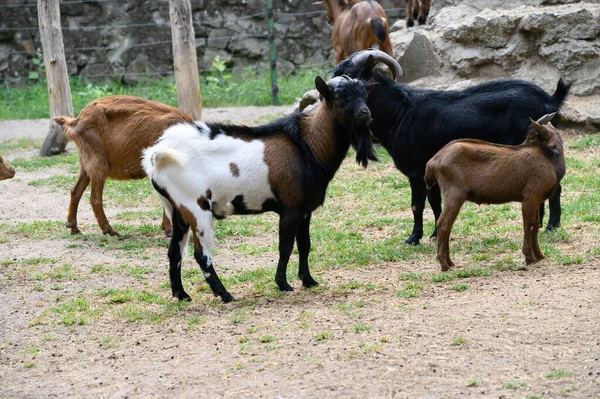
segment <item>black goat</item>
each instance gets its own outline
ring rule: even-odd
[[[219,295],[224,302],[232,301],[232,297],[223,286],[214,269],[210,250],[214,244],[213,217],[221,218],[231,214],[252,214],[272,211],[279,214],[279,259],[275,279],[280,291],[292,291],[286,276],[287,265],[296,239],[299,253],[299,275],[304,287],[316,286],[317,282],[310,275],[308,265],[310,246],[309,226],[312,212],[324,202],[327,187],[352,145],[357,151],[356,160],[366,167],[369,160],[375,160],[369,129],[370,113],[366,105],[366,92],[361,82],[344,77],[335,78],[326,83],[318,76],[315,83],[324,100],[311,114],[296,113],[263,126],[253,127],[197,123],[182,123],[168,128],[156,144],[144,151],[143,166],[159,194],[166,211],[173,224],[173,233],[169,249],[170,275],[173,296],[181,300],[191,299],[182,287],[180,267],[191,229],[194,240],[194,255],[215,295]]]
[[[423,235],[423,211],[427,196],[437,221],[441,212],[441,193],[437,186],[428,192],[423,179],[427,161],[439,150],[450,141],[461,138],[474,138],[500,144],[516,145],[522,143],[525,138],[530,118],[537,119],[544,115],[558,111],[571,86],[559,80],[556,91],[552,96],[535,84],[521,80],[502,80],[489,82],[458,91],[449,91],[421,89],[395,82],[386,76],[373,70],[376,62],[382,62],[391,68],[395,81],[401,77],[402,71],[397,62],[390,56],[378,50],[365,50],[354,54],[336,66],[333,76],[345,75],[365,81],[369,91],[368,104],[373,117],[371,131],[391,155],[397,168],[409,178],[412,196],[411,202],[414,219],[413,231],[405,243],[418,244]],[[547,230],[560,226],[560,184],[550,200],[550,215]],[[543,207],[542,203],[540,222],[543,217]],[[437,230],[433,231],[432,237],[437,236]]]

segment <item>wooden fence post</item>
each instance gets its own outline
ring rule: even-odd
[[[59,115],[73,116],[73,108],[66,64],[61,26],[59,0],[38,0],[38,18],[49,97],[50,107],[50,122],[49,131],[40,150],[40,156],[45,157],[59,154],[65,151],[67,140],[60,125],[56,124],[52,119]]]
[[[194,119],[200,120],[202,111],[202,103],[197,62],[197,58],[190,0],[169,0],[170,17],[172,33],[174,68],[179,108],[183,111],[191,114]]]
[[[273,105],[279,105],[279,101],[278,96],[279,89],[277,85],[276,62],[275,35],[274,29],[273,6],[273,0],[266,0],[267,14],[268,21],[269,41],[269,52],[270,58],[272,93],[272,101]]]

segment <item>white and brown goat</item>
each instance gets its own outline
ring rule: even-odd
[[[214,244],[213,217],[221,218],[231,214],[253,214],[271,211],[279,213],[279,258],[275,279],[280,291],[292,291],[286,276],[287,265],[296,239],[299,253],[299,275],[304,287],[316,286],[317,282],[310,275],[308,264],[310,245],[309,227],[312,212],[324,202],[327,187],[346,155],[350,146],[356,148],[356,161],[366,166],[369,160],[375,160],[369,129],[371,119],[370,112],[366,105],[366,91],[359,81],[343,77],[335,78],[326,83],[318,76],[314,82],[324,101],[310,114],[296,113],[258,127],[197,123],[181,123],[166,130],[157,144],[144,151],[143,166],[158,193],[173,225],[173,233],[168,251],[172,294],[180,300],[190,300],[181,282],[181,262],[189,240],[190,229],[193,236],[194,256],[214,294],[227,303],[232,299],[215,272],[211,250]]]
[[[168,127],[181,123],[193,123],[191,116],[173,107],[143,98],[130,96],[110,96],[94,100],[81,111],[77,118],[62,116],[57,117],[53,120],[65,128],[65,134],[67,138],[74,141],[78,148],[80,168],[78,180],[72,190],[67,219],[67,225],[73,235],[80,233],[77,222],[77,210],[82,195],[91,181],[91,191],[90,202],[98,224],[104,234],[114,235],[118,234],[110,225],[104,211],[102,197],[105,183],[107,178],[118,180],[140,179],[146,176],[141,164],[142,151],[155,143]],[[171,226],[164,213],[162,225],[166,234],[170,236]]]
[[[499,204],[516,201],[522,203],[522,209],[524,236],[522,249],[527,265],[545,258],[539,247],[538,232],[540,221],[539,206],[551,196],[565,174],[565,164],[563,144],[560,134],[549,122],[555,114],[542,116],[537,122],[532,120],[526,139],[521,145],[513,146],[496,144],[474,139],[461,139],[452,141],[442,148],[426,165],[425,180],[427,187],[431,188],[437,183],[442,191],[444,202],[443,210],[437,223],[438,239],[437,258],[444,272],[454,265],[449,256],[449,238],[451,229],[463,203],[467,201],[483,204]]]

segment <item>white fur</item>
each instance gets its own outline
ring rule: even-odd
[[[147,174],[159,186],[165,189],[177,207],[184,206],[194,214],[197,224],[197,236],[202,246],[203,254],[210,258],[209,250],[214,246],[213,219],[212,212],[201,209],[197,202],[200,197],[206,197],[209,189],[213,195],[209,201],[215,214],[226,216],[233,213],[234,209],[231,202],[237,195],[243,195],[246,207],[250,210],[261,210],[265,200],[275,198],[268,180],[268,167],[264,161],[264,143],[260,140],[246,141],[221,134],[211,140],[209,127],[202,122],[196,122],[197,128],[188,124],[178,124],[168,128],[156,144],[144,151],[142,164]],[[239,171],[239,176],[233,176],[230,166],[233,162]],[[166,207],[167,200],[163,198],[162,202]]]

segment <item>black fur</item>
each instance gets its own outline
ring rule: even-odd
[[[394,82],[386,76],[373,70],[370,61],[361,66],[350,57],[337,65],[333,72],[333,76],[345,75],[365,81],[369,93],[368,104],[373,116],[371,131],[391,155],[397,168],[409,178],[412,192],[412,206],[414,218],[413,232],[406,242],[417,245],[423,234],[422,218],[426,195],[434,212],[436,222],[441,212],[441,195],[439,189],[435,187],[427,194],[423,178],[426,162],[440,149],[451,140],[462,138],[475,138],[502,144],[521,144],[525,138],[530,118],[535,119],[558,110],[568,93],[570,85],[560,80],[552,97],[535,84],[521,80],[501,80],[486,83],[458,91],[449,91],[421,89]],[[550,217],[548,229],[558,226],[560,222],[560,199],[557,194],[550,199]]]

